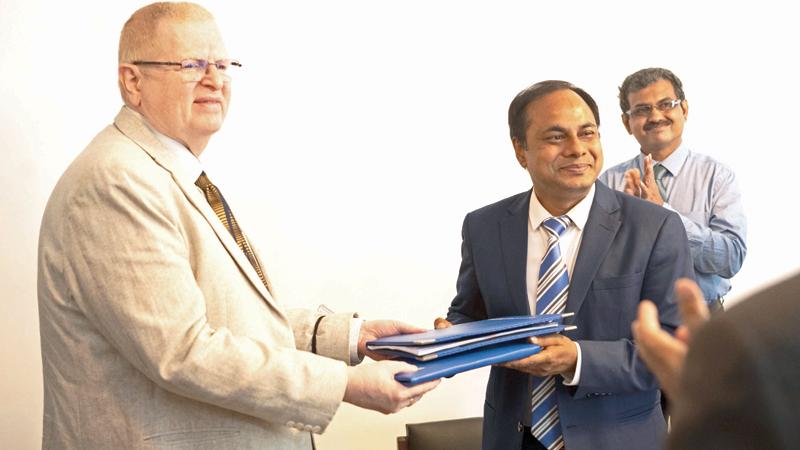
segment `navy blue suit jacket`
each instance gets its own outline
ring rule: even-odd
[[[664,443],[665,423],[660,407],[660,394],[656,380],[639,358],[631,334],[631,323],[635,318],[640,299],[649,299],[656,302],[664,328],[672,332],[679,323],[677,307],[673,297],[673,285],[676,278],[694,276],[685,230],[678,215],[659,206],[611,189],[598,182],[571,278],[566,310],[576,314],[565,322],[577,325],[577,330],[563,333],[580,344],[582,355],[581,379],[578,387],[563,386],[561,376],[555,377],[561,423],[566,446],[570,450],[593,449],[660,449]],[[531,191],[527,191],[472,212],[466,216],[463,227],[462,259],[455,297],[448,312],[448,321],[458,323],[495,317],[530,314],[526,288],[526,269],[528,216]],[[530,376],[522,372],[493,366],[487,387],[484,411],[483,449],[519,449],[521,445],[521,427],[530,423]]]

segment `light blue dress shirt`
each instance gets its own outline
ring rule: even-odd
[[[686,229],[697,281],[707,301],[711,301],[720,298],[730,290],[730,279],[740,270],[746,254],[746,220],[743,210],[740,193],[733,171],[710,157],[690,151],[688,147],[683,144],[661,163],[667,170],[662,181],[666,189],[665,207],[678,213]],[[644,174],[644,154],[640,153],[634,158],[609,169],[600,176],[600,180],[613,189],[623,191],[625,186],[624,172],[629,169],[637,168]]]

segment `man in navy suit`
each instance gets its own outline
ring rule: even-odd
[[[544,348],[539,354],[491,368],[484,409],[483,449],[660,449],[665,431],[657,381],[639,358],[630,332],[640,298],[652,299],[658,308],[663,329],[673,331],[679,323],[672,287],[677,278],[694,276],[685,230],[677,214],[648,202],[610,189],[596,180],[602,168],[603,156],[599,136],[599,115],[596,103],[584,90],[564,81],[543,81],[518,93],[509,108],[510,133],[518,162],[531,176],[534,188],[467,214],[463,227],[462,259],[456,291],[444,325],[505,316],[535,314],[542,291],[557,283],[544,273],[550,266],[555,233],[544,229],[548,219],[557,218],[563,224],[555,241],[557,264],[561,264],[565,288],[557,293],[552,311],[575,312],[565,323],[578,326],[575,331],[531,339]],[[543,419],[535,411],[548,397],[553,402]]]

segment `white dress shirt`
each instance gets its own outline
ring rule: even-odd
[[[544,208],[537,197],[534,186],[529,208],[528,239],[526,280],[527,294],[531,312],[535,315],[539,272],[542,259],[546,253],[548,238],[547,233],[541,225],[543,221],[554,216]],[[562,258],[567,268],[569,278],[571,278],[584,230],[595,194],[595,188],[593,184],[588,194],[570,210],[564,215],[570,218],[570,225],[559,238],[559,245]],[[576,385],[580,382],[581,356],[580,346],[576,343],[578,354],[577,364],[574,376],[571,380],[565,378],[564,385]]]

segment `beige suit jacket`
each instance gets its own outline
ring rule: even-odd
[[[163,147],[138,114],[124,106],[112,125],[103,130],[75,160],[60,179],[46,207],[40,232],[38,290],[44,379],[44,448],[163,448],[310,449],[310,432],[323,432],[339,406],[345,392],[350,314],[336,314],[322,320],[318,334],[318,352],[339,361],[310,353],[310,341],[316,313],[288,309],[272,297],[200,191],[176,163],[176,156]]]

